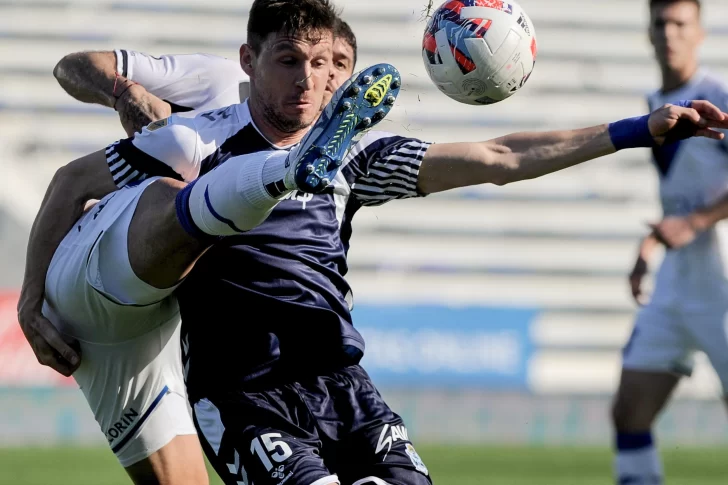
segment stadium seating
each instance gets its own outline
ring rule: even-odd
[[[645,232],[644,222],[658,217],[657,180],[645,149],[622,153],[543,179],[502,187],[474,187],[359,212],[351,249],[351,277],[358,304],[395,302],[524,307],[539,310],[532,337],[540,350],[531,362],[531,388],[538,393],[607,393],[613,386],[618,372],[618,350],[628,336],[633,308],[624,276],[632,264],[638,238]],[[206,52],[235,58],[244,34],[248,1],[219,0],[205,4],[191,0],[7,0],[0,3],[0,137],[5,188],[0,193],[0,222],[3,228],[2,264],[4,269],[0,286],[18,287],[22,273],[23,250],[30,224],[53,172],[64,163],[123,136],[115,112],[74,101],[59,88],[51,74],[54,64],[67,52],[123,47],[157,54]],[[511,100],[487,108],[458,105],[442,95],[428,82],[419,53],[427,1],[339,0],[359,40],[361,65],[385,60],[398,66],[405,80],[402,97],[383,129],[436,141],[487,139],[515,131],[590,125],[638,114],[645,110],[644,94],[655,88],[658,78],[645,32],[646,2],[623,0],[520,1],[535,23],[540,56],[529,84]],[[709,0],[704,10],[710,33],[703,52],[706,65],[728,78],[728,63],[725,54],[728,32],[720,22],[728,17],[728,2]],[[716,389],[714,378],[703,364],[696,378],[680,390],[688,396],[712,396]]]

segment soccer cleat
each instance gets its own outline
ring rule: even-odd
[[[289,156],[291,167],[285,182],[287,186],[294,185],[300,191],[310,193],[319,193],[332,184],[354,138],[374,126],[383,119],[393,107],[401,85],[401,78],[397,68],[388,64],[379,64],[370,67],[353,76],[338,89],[316,123]]]

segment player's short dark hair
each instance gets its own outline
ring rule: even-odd
[[[302,36],[308,40],[315,42],[320,40],[317,36],[326,31],[335,32],[339,20],[337,13],[329,0],[254,0],[250,10],[247,28],[247,42],[256,53],[260,52],[263,43],[271,33],[279,33],[289,36]]]
[[[701,0],[650,0],[649,5],[650,9],[651,9],[657,6],[661,6],[684,2],[688,2],[693,3],[697,6],[700,12],[701,6]]]
[[[356,65],[358,53],[357,52],[357,42],[356,37],[353,31],[347,22],[346,23],[343,19],[339,19],[336,28],[334,32],[335,37],[341,38],[352,48],[354,55],[353,61],[355,66]]]

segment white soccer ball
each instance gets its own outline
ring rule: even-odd
[[[458,102],[475,105],[484,105],[496,103],[510,97],[524,85],[534,69],[537,49],[534,25],[523,9],[511,0],[451,0],[444,3],[432,14],[424,34],[422,55],[426,70],[433,83],[445,94]]]

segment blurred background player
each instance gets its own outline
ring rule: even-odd
[[[70,95],[81,102],[97,104],[115,109],[127,134],[131,136],[153,121],[165,118],[173,113],[186,113],[193,114],[242,102],[248,97],[250,89],[248,76],[240,66],[240,62],[209,54],[163,55],[159,57],[133,50],[117,49],[113,51],[91,51],[68,54],[56,64],[53,73],[59,84]],[[348,24],[339,18],[336,28],[333,49],[333,69],[324,100],[324,105],[328,103],[334,91],[352,75],[357,61],[357,48],[356,37]]]
[[[613,422],[616,433],[616,479],[619,484],[658,484],[663,482],[663,471],[652,434],[653,424],[681,378],[692,374],[694,352],[704,351],[718,374],[725,392],[728,388],[728,343],[725,324],[728,313],[728,279],[726,275],[728,242],[728,227],[714,223],[725,216],[725,197],[728,192],[728,140],[691,139],[653,149],[654,163],[659,175],[661,204],[667,220],[643,240],[630,280],[633,295],[641,304],[646,301],[641,287],[648,263],[658,245],[668,237],[668,249],[656,277],[656,285],[649,302],[638,312],[632,335],[624,348],[621,379],[613,407]],[[662,75],[662,87],[648,98],[650,109],[685,98],[708,100],[725,110],[728,102],[728,90],[721,80],[699,66],[698,52],[704,37],[701,21],[701,6],[699,0],[651,0],[649,34]]]

